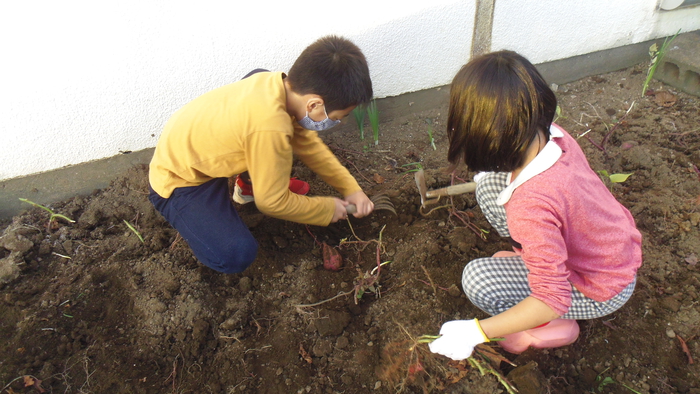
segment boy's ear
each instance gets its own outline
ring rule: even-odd
[[[316,95],[308,95],[311,96],[307,101],[306,106],[305,108],[306,112],[311,113],[315,110],[319,109],[320,108],[322,109],[324,105],[324,101],[323,100],[320,96]]]

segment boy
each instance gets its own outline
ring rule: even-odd
[[[363,217],[372,212],[374,206],[356,181],[318,136],[317,131],[325,130],[337,124],[358,105],[368,102],[373,95],[372,86],[366,59],[358,47],[347,39],[328,35],[316,41],[304,50],[287,74],[280,72],[257,72],[240,81],[218,88],[195,99],[176,112],[164,127],[150,164],[149,179],[151,189],[149,200],[187,242],[197,258],[208,267],[223,273],[236,273],[244,271],[256,257],[258,245],[231,202],[228,192],[228,178],[234,175],[248,173],[249,180],[237,177],[234,198],[243,203],[253,201],[261,212],[274,217],[300,223],[325,226],[347,217],[346,206],[353,203],[357,208],[356,217]],[[294,154],[345,197],[307,197],[308,184],[290,177]]]

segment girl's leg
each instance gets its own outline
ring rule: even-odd
[[[507,186],[508,173],[500,173],[490,172],[488,173],[482,173],[477,182],[476,197],[478,203],[487,220],[502,237],[510,237],[506,219],[506,213],[504,207],[496,204],[496,200],[501,191]]]
[[[636,285],[636,279],[632,283],[611,299],[603,302],[597,302],[587,297],[575,288],[573,288],[572,297],[572,304],[568,312],[561,318],[568,319],[585,320],[603,317],[616,311],[626,303],[631,297]]]
[[[495,257],[482,258],[471,261],[464,269],[462,279],[463,290],[473,304],[491,316],[505,311],[529,296],[531,292],[527,278],[529,272],[520,256],[506,256],[498,252]],[[579,290],[572,286],[572,304],[569,310],[562,318],[567,319],[583,320],[598,318],[614,312],[627,302],[631,296],[635,286],[635,281],[617,295],[606,302],[597,302],[583,295]]]
[[[149,199],[156,208],[179,233],[188,244],[199,261],[208,267],[223,273],[236,273],[244,271],[255,259],[258,248],[257,242],[241,219],[229,198],[227,178],[217,178],[198,186],[177,188],[170,197],[165,200],[152,190]]]
[[[531,291],[527,279],[528,271],[520,257],[516,255],[507,257],[492,257],[476,259],[470,262],[464,269],[462,277],[462,284],[464,292],[473,304],[490,315],[495,315],[509,309],[530,295]]]

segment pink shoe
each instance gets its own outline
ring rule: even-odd
[[[568,345],[576,341],[578,337],[580,329],[576,320],[566,319],[557,319],[538,327],[520,332],[506,335],[504,340],[497,342],[507,351],[514,354],[520,354],[529,347],[540,348],[553,348]]]

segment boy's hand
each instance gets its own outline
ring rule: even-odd
[[[334,198],[335,202],[335,210],[331,223],[335,223],[340,220],[346,219],[348,214],[347,213],[346,207],[349,203],[343,200],[336,198]]]
[[[373,203],[366,194],[362,191],[358,191],[345,197],[345,201],[350,204],[355,204],[357,212],[353,214],[356,218],[360,218],[369,215],[373,211],[374,207]]]

